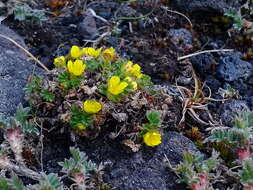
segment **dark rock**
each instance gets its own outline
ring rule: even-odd
[[[246,2],[246,0],[221,0],[217,2],[217,0],[173,0],[172,3],[173,6],[179,10],[191,13],[207,12],[216,13],[224,13],[224,10],[233,8],[238,9],[242,4]]]
[[[137,11],[126,4],[126,5],[121,8],[118,13],[119,16],[122,17],[136,17],[137,15]]]
[[[217,92],[217,91],[221,86],[221,82],[220,84],[219,80],[217,80],[213,75],[209,75],[205,77],[205,81],[207,86],[211,88],[210,89],[213,91],[211,92]]]
[[[237,100],[233,100],[231,101],[227,101],[223,104],[220,106],[219,111],[220,117],[224,125],[232,127],[232,123],[235,118],[237,113],[242,112],[249,111],[249,107],[248,107],[246,102],[245,101]]]
[[[120,4],[112,0],[108,0],[108,1],[105,2],[107,3],[97,3],[91,4],[90,8],[93,8],[91,9],[96,10],[96,14],[108,20],[112,17],[114,16],[114,12],[119,8]]]
[[[238,53],[230,53],[223,57],[216,68],[217,76],[222,82],[226,83],[226,82],[230,84],[233,88],[237,89],[242,94],[246,93],[247,91],[252,89],[252,84],[248,83],[251,81],[249,79],[253,77],[253,66],[251,63],[244,61],[240,58],[242,54]]]
[[[78,27],[78,32],[82,35],[84,39],[92,40],[93,39],[98,35],[98,32],[95,19],[93,15],[89,12],[87,12],[86,16],[85,14],[83,20],[79,23],[77,29]]]
[[[192,46],[192,35],[188,30],[181,28],[183,29],[170,29],[168,32],[168,36],[170,37],[171,41],[176,47],[178,50],[182,50],[191,48]]]
[[[165,160],[165,154],[173,166],[179,163],[182,159],[182,155],[184,151],[188,151],[194,153],[198,152],[198,151],[194,144],[190,140],[178,133],[174,132],[167,132],[163,137],[163,143],[158,146],[153,148],[149,147],[145,147],[142,151],[132,154],[122,154],[118,151],[115,155],[115,148],[112,148],[110,153],[110,166],[106,168],[105,181],[110,184],[117,189],[124,190],[162,190],[185,189],[185,187],[176,183],[177,178],[169,169]]]
[[[212,74],[213,72],[213,65],[216,65],[216,62],[213,56],[214,55],[208,54],[202,54],[200,55],[194,56],[190,59],[193,66],[199,75],[200,74],[202,76],[206,76],[206,74]]]
[[[247,97],[246,100],[249,106],[251,111],[253,111],[253,96],[249,96],[251,97]]]
[[[0,37],[0,101],[1,99],[0,106],[0,114],[11,115],[16,111],[16,107],[19,103],[23,103],[24,92],[23,89],[26,83],[27,79],[31,74],[36,73],[42,72],[35,64],[28,62],[29,59],[23,51],[18,48],[12,43]],[[21,37],[4,25],[0,25],[0,34],[10,37],[24,47],[26,47]]]

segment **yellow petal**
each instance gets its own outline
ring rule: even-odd
[[[131,76],[130,78],[129,76],[124,79],[124,80],[130,83],[131,82],[132,82]]]
[[[70,53],[71,57],[75,59],[80,57],[81,55],[82,57],[82,52],[80,48],[77,46],[72,46]]]
[[[71,74],[73,70],[73,63],[70,59],[67,64],[67,65],[68,70]]]
[[[120,78],[117,76],[112,76],[109,80],[109,86],[117,86],[120,82]]]
[[[141,74],[141,67],[137,64],[136,64],[132,67],[131,72],[135,77],[139,78]]]
[[[124,90],[128,85],[128,83],[126,82],[120,82],[120,78],[117,76],[113,76],[109,79],[108,84],[108,90],[111,94],[116,95],[117,95],[123,92]]]
[[[127,77],[123,80],[125,81],[129,84],[133,85],[132,86],[132,89],[135,90],[137,90],[138,85],[136,81],[134,81],[131,77]]]
[[[95,51],[95,49],[90,47],[85,47],[87,48],[83,48],[83,52],[85,55],[92,56],[94,51]]]
[[[64,67],[66,62],[65,57],[63,56],[61,56],[54,59],[54,65],[57,67]]]
[[[74,63],[70,60],[71,61],[68,61],[67,67],[69,72],[73,75],[75,76],[79,76],[82,75],[86,67],[86,65],[82,63],[84,62],[80,60],[76,60]]]
[[[83,104],[83,109],[86,113],[90,114],[94,114],[98,112],[102,109],[102,104],[94,100],[86,100]]]
[[[123,92],[124,90],[128,85],[128,83],[126,82],[120,82],[119,87],[118,85],[118,89],[117,89],[119,94]]]
[[[130,72],[132,68],[133,62],[129,61],[128,61],[125,66],[124,69],[125,67],[126,72]]]
[[[103,57],[108,61],[112,61],[114,59],[115,55],[115,49],[111,47],[112,48],[108,48],[103,51]]]
[[[79,130],[84,130],[88,127],[83,124],[79,123],[78,122],[77,127]]]
[[[131,83],[133,87],[133,90],[137,90],[138,86],[137,82],[133,81],[131,82],[133,83]]]
[[[144,142],[147,146],[152,146],[150,147],[156,146],[160,144],[161,144],[161,137],[160,133],[156,132],[149,132],[145,133],[145,134],[143,138]]]

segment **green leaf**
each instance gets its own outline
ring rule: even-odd
[[[58,164],[63,167],[64,172],[71,173],[80,172],[84,174],[86,176],[88,176],[90,171],[96,170],[96,166],[93,162],[89,161],[88,162],[88,158],[84,152],[79,151],[79,149],[76,149],[72,147],[71,146],[70,150],[72,157],[69,159],[65,159],[64,162],[59,162]]]
[[[7,123],[8,123],[7,119],[4,115],[0,115],[0,128],[3,128],[7,127]]]
[[[138,85],[142,88],[145,88],[153,86],[153,83],[151,81],[151,77],[147,75],[143,74],[143,76],[137,81]]]
[[[79,86],[81,81],[83,78],[82,76],[78,77],[68,75],[70,74],[66,71],[65,72],[61,72],[58,77],[58,79],[62,86],[64,86],[66,89],[75,88]]]
[[[185,164],[192,165],[194,161],[194,155],[192,155],[192,154],[188,152],[184,152],[183,155],[183,161]]]
[[[0,177],[0,189],[3,190],[9,190],[9,188],[7,180],[4,178]]]
[[[8,180],[8,184],[12,187],[9,189],[18,190],[28,190],[24,185],[22,181],[18,178],[16,174],[12,173],[11,177],[12,178]]]
[[[151,112],[147,112],[146,116],[150,123],[155,126],[159,126],[161,123],[161,118],[159,117],[161,117],[159,112],[149,111]]]
[[[41,94],[42,97],[45,101],[52,102],[55,100],[55,95],[47,90],[42,90],[40,94]]]
[[[22,104],[19,104],[17,107],[16,113],[15,114],[15,118],[18,122],[23,123],[27,120],[29,116],[30,108],[28,107],[24,108]]]
[[[240,172],[240,180],[242,184],[253,184],[253,165],[252,160],[248,160],[243,163],[243,168]]]
[[[22,21],[26,21],[34,23],[34,22],[40,24],[42,21],[47,19],[45,15],[45,12],[41,10],[33,9],[27,4],[20,4],[16,6],[15,5],[14,12],[14,19],[17,20]]]
[[[37,135],[41,134],[40,133],[39,129],[33,124],[27,121],[24,123],[23,123],[22,127],[23,131],[29,133],[33,133]]]
[[[229,10],[225,10],[224,15],[230,17],[234,18],[235,17],[238,15],[238,11],[237,11],[234,9],[227,9]]]
[[[240,13],[241,12],[239,12],[234,9],[229,9],[225,11],[224,15],[232,18],[234,22],[233,27],[237,30],[241,30],[241,29],[243,25],[243,19]]]
[[[102,95],[107,95],[107,85],[100,85],[99,89],[99,93],[104,94]]]
[[[94,60],[89,60],[85,62],[86,65],[88,70],[93,70],[91,71],[98,69],[100,64],[98,61]]]
[[[78,76],[80,77],[75,77],[71,78],[69,82],[70,82],[70,88],[75,88],[79,86],[81,82],[82,78],[83,80],[82,76]]]
[[[32,76],[31,81],[27,83],[27,84],[24,89],[27,94],[32,94],[30,93],[38,92],[40,91],[40,87],[42,79],[40,77],[36,76]]]
[[[45,178],[44,180],[47,187],[47,188],[51,187],[55,190],[61,189],[59,188],[62,186],[60,181],[57,175],[53,173],[49,173],[51,174],[45,176],[44,178]]]
[[[87,127],[88,127],[92,124],[93,120],[91,116],[81,111],[80,111],[78,107],[74,106],[71,111],[71,118],[70,122],[71,126],[75,129],[78,129],[77,125],[80,124],[82,124],[86,126]]]
[[[70,148],[70,152],[73,158],[76,162],[79,162],[81,159],[81,157],[79,149],[76,149],[72,147]]]
[[[204,161],[203,164],[205,167],[206,168],[201,171],[208,172],[209,172],[216,167],[217,167],[217,166],[219,162],[218,157],[219,157],[219,153],[213,150],[212,155],[212,157]]]

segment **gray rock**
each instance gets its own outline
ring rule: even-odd
[[[85,14],[83,20],[78,24],[77,29],[78,27],[78,32],[82,35],[84,39],[92,40],[93,39],[98,35],[98,32],[95,19],[91,13],[89,12],[87,12],[86,16]]]
[[[177,177],[170,171],[165,160],[165,154],[173,165],[178,164],[182,159],[182,155],[184,151],[195,153],[198,151],[194,144],[188,139],[180,134],[176,132],[167,132],[163,137],[163,141],[161,145],[153,148],[148,147],[141,151],[130,156],[117,156],[117,161],[113,162],[113,163],[109,169],[107,167],[108,173],[105,174],[106,178],[106,182],[110,184],[117,189],[122,190],[162,190],[185,189],[185,186],[177,184],[176,181]]]
[[[251,63],[241,60],[241,54],[239,53],[230,53],[223,57],[216,68],[217,77],[221,80],[221,82],[229,83],[233,88],[237,89],[240,93],[244,93],[249,90],[252,89],[252,85],[250,82],[250,78],[252,78],[253,76],[253,66]]]
[[[233,100],[231,101],[227,101],[223,104],[220,106],[219,111],[220,117],[224,125],[231,127],[232,127],[234,118],[235,118],[237,113],[242,112],[248,112],[250,110],[245,101],[237,100]]]
[[[12,115],[15,111],[18,104],[24,102],[23,97],[24,97],[24,93],[23,89],[26,83],[28,77],[34,73],[39,73],[40,69],[34,64],[29,62],[28,58],[24,52],[18,48],[12,43],[0,37],[0,101],[0,114],[8,115]],[[7,27],[0,24],[0,34],[10,37],[24,47],[26,47],[21,37]]]
[[[249,96],[251,97],[247,97],[246,99],[248,103],[251,110],[252,112],[253,110],[253,96]]]
[[[192,47],[192,35],[188,30],[181,28],[183,29],[170,29],[168,32],[168,36],[170,37],[171,41],[176,47],[179,50],[184,50],[184,49]]]
[[[138,14],[136,10],[126,4],[126,5],[122,7],[119,11],[117,15],[120,15],[120,17],[134,17],[138,15],[136,14]]]
[[[224,10],[233,8],[238,9],[242,4],[246,2],[246,0],[219,0],[221,1],[213,0],[173,0],[172,3],[173,6],[178,9],[185,12],[193,13],[206,12],[219,13],[223,13],[224,11]]]
[[[212,74],[213,71],[212,66],[216,64],[216,62],[212,54],[202,54],[200,55],[191,57],[191,59],[190,59],[192,64],[196,70],[198,74],[200,74],[202,76],[206,76],[208,74]]]

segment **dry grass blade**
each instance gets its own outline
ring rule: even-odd
[[[0,38],[1,37],[11,42],[15,45],[22,50],[29,56],[45,70],[45,71],[50,72],[50,70],[40,61],[27,50],[15,41],[12,39],[4,35],[0,34]]]
[[[179,56],[177,60],[180,61],[191,57],[206,53],[210,53],[225,52],[231,52],[235,50],[232,49],[222,49],[218,50],[207,50],[201,51],[187,55],[180,57]]]
[[[183,122],[185,121],[185,114],[187,113],[195,120],[201,124],[206,125],[214,125],[214,121],[211,115],[208,110],[206,102],[211,101],[224,101],[224,99],[220,100],[216,100],[211,98],[211,90],[212,89],[208,88],[209,93],[208,97],[205,97],[203,90],[204,85],[201,86],[201,83],[196,74],[193,68],[192,69],[192,76],[194,80],[194,92],[187,88],[182,86],[176,86],[178,89],[181,95],[180,99],[182,102],[182,109],[183,107],[182,113],[182,117],[179,123],[179,125]],[[195,111],[196,110],[202,110],[208,112],[209,119],[209,123],[203,121]]]

